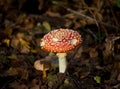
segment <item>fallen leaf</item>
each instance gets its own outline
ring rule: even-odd
[[[4,30],[4,34],[8,35],[6,36],[11,36],[11,35],[13,31],[13,29],[11,28],[7,28]]]
[[[11,46],[14,48],[18,48],[19,43],[19,39],[15,38],[14,37],[11,41]]]
[[[15,89],[28,89],[28,86],[23,83],[22,84],[19,82],[17,81],[15,81],[9,84],[10,88]]]
[[[30,52],[30,49],[26,46],[22,46],[20,50],[21,53],[25,53],[26,54]]]
[[[70,14],[66,14],[64,17],[66,18],[73,19],[75,18],[75,15],[72,13],[68,13]]]
[[[40,89],[40,86],[38,85],[36,85],[30,88],[31,89]]]
[[[101,81],[101,77],[99,76],[95,76],[94,79],[96,82],[96,83],[100,83]]]
[[[9,47],[10,45],[10,39],[4,39],[3,42],[4,43]]]
[[[27,70],[23,68],[17,67],[13,68],[15,67],[11,67],[6,71],[8,72],[6,72],[8,76],[20,76],[22,80],[23,79],[27,79],[28,77],[28,71]]]
[[[19,33],[21,32],[17,33],[16,37],[19,39],[22,39],[24,37],[24,33]]]
[[[53,12],[49,11],[47,11],[46,14],[47,16],[54,17],[60,17],[60,14],[58,13]]]
[[[89,54],[91,58],[93,58],[98,57],[98,53],[95,48],[91,48]]]
[[[45,30],[50,31],[51,29],[51,25],[48,23],[50,22],[44,21],[42,24],[45,29]]]
[[[26,41],[20,38],[20,40],[19,38],[20,43],[21,46],[25,46],[24,49],[25,47],[30,48],[29,44],[30,46],[29,42]]]
[[[11,54],[13,55],[8,56],[9,59],[17,59],[17,55]]]
[[[114,55],[114,48],[115,40],[119,39],[120,37],[113,37],[111,36],[106,38],[106,43],[104,44],[105,48],[105,50],[103,52],[104,59],[110,59],[108,58],[112,55]]]
[[[24,19],[26,18],[26,14],[24,13],[22,14],[20,14],[17,19],[16,23],[19,24],[23,23]]]
[[[39,51],[36,49],[31,49],[30,52],[33,53],[37,53]]]
[[[117,79],[119,82],[120,80],[120,74],[119,72]]]

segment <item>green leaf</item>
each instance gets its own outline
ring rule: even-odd
[[[42,24],[45,29],[45,30],[50,31],[51,29],[51,27],[49,23],[50,22],[44,21],[43,24]]]
[[[100,83],[101,81],[101,77],[99,76],[95,76],[94,79],[96,82],[96,83]]]

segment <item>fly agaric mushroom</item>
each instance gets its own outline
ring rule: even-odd
[[[46,71],[50,69],[51,63],[49,61],[37,60],[34,62],[34,67],[35,69],[43,72],[43,78],[46,78]]]
[[[79,45],[80,45],[82,41],[81,36],[77,31],[66,29],[64,29],[60,28],[62,29],[57,29],[50,32],[44,36],[41,40],[41,41],[40,45],[42,49],[50,52],[54,52],[58,54],[57,55],[59,59],[59,71],[60,73],[64,73],[66,69],[67,65],[66,60],[66,54],[67,56],[66,52],[68,52],[74,49]]]

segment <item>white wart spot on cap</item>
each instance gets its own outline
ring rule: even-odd
[[[56,38],[52,38],[53,43],[54,42],[58,42],[60,40]]]
[[[41,42],[40,45],[42,48],[45,44],[45,42]]]
[[[72,39],[71,42],[72,45],[76,45],[77,41],[77,39]]]

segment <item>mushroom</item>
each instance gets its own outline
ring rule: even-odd
[[[45,80],[46,76],[46,71],[49,70],[51,65],[50,61],[37,60],[34,62],[34,67],[35,69],[43,72],[43,77]]]
[[[66,58],[67,54],[66,53],[74,49],[81,44],[82,41],[81,36],[77,31],[66,29],[64,29],[60,28],[62,29],[57,29],[52,31],[47,34],[41,39],[41,44],[40,42],[41,49],[51,52],[53,52],[57,53],[56,55],[58,56],[59,62],[59,71],[60,73],[64,73],[66,70],[67,65]]]

